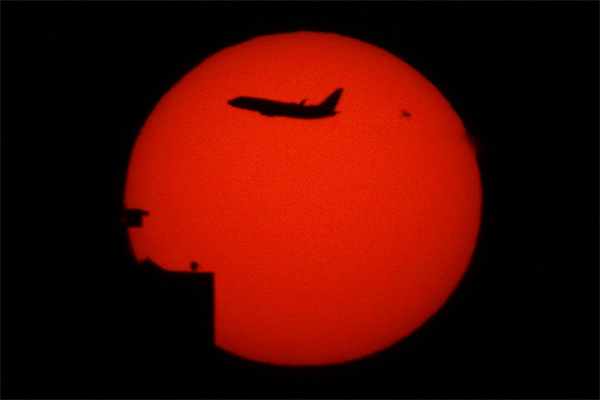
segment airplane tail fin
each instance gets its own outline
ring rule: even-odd
[[[334,114],[335,105],[336,106],[343,90],[343,88],[339,88],[330,95],[327,99],[322,102],[320,106],[329,111]]]

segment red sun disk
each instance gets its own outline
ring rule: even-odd
[[[192,260],[215,275],[215,340],[218,347],[248,359],[282,365],[323,365],[354,360],[386,348],[415,330],[443,305],[464,274],[474,249],[480,223],[481,191],[477,163],[460,118],[439,91],[419,73],[389,52],[363,42],[334,34],[301,32],[260,37],[215,53],[190,72],[162,98],[144,125],[132,152],[125,190],[124,207],[148,210],[142,228],[129,228],[132,249],[139,262],[149,258],[169,271],[189,271]],[[318,104],[339,87],[344,89],[333,117],[310,120],[267,116],[228,105],[230,99],[246,96],[298,103],[306,98],[306,105]]]

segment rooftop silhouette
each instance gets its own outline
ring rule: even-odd
[[[122,213],[121,220],[124,225],[130,227],[142,227],[142,217],[149,215],[149,211],[138,209],[125,209]]]

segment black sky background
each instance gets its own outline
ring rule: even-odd
[[[597,2],[436,3],[432,2],[206,3],[28,3],[2,2],[2,181],[4,192],[2,275],[2,398],[246,398],[250,397],[323,398],[598,398],[598,277],[598,109],[599,35]],[[482,229],[471,267],[448,303],[418,331],[391,348],[366,359],[342,365],[316,368],[275,367],[243,360],[210,347],[210,278],[199,276],[196,282],[178,282],[136,264],[129,252],[126,234],[118,221],[129,154],[141,126],[162,95],[186,73],[212,53],[259,35],[298,30],[332,31],[375,44],[399,56],[431,80],[449,100],[482,150],[478,156],[484,192]],[[198,309],[206,310],[204,320],[197,319]]]

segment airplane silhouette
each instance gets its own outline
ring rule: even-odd
[[[332,93],[328,98],[318,105],[305,106],[306,99],[299,103],[287,103],[259,98],[247,97],[238,97],[227,102],[234,107],[260,112],[263,115],[271,117],[274,116],[284,116],[296,118],[319,118],[333,116],[339,113],[334,110],[344,88],[339,88]]]

